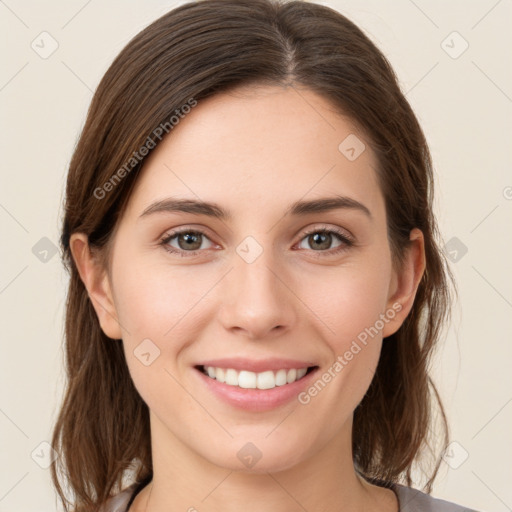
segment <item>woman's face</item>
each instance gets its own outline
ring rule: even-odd
[[[113,315],[103,315],[102,327],[110,337],[123,339],[128,367],[137,390],[150,408],[153,442],[159,449],[182,447],[221,467],[262,471],[287,469],[335,444],[349,450],[353,412],[370,385],[378,361],[383,337],[397,331],[409,308],[411,285],[394,274],[387,236],[385,206],[376,175],[377,162],[365,138],[349,120],[335,113],[326,100],[307,89],[267,87],[240,90],[201,101],[150,154],[116,232],[111,251],[111,272],[104,309]],[[296,382],[292,368],[303,369],[316,368]],[[219,381],[201,372],[201,364],[222,369],[210,371]],[[243,373],[228,372],[231,384],[219,382],[228,367]],[[187,201],[182,212],[174,201]]]

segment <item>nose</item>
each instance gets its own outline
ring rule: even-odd
[[[224,328],[238,335],[242,334],[250,340],[262,340],[281,335],[292,328],[297,317],[295,309],[300,302],[295,297],[284,272],[275,262],[270,255],[271,251],[265,251],[252,264],[245,261],[236,254],[234,256],[234,266],[225,278],[224,284],[221,292],[222,296],[219,317]]]

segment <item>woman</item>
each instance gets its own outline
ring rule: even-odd
[[[425,137],[384,56],[356,26],[333,9],[305,2],[209,0],[178,6],[138,34],[118,56],[99,84],[69,169],[61,247],[71,275],[65,321],[68,386],[52,440],[61,453],[60,467],[52,467],[54,485],[66,506],[66,498],[57,474],[59,469],[73,493],[67,511],[133,511],[212,510],[340,510],[351,511],[460,510],[464,508],[428,496],[442,458],[433,459],[424,493],[412,489],[411,470],[427,449],[444,451],[448,438],[447,418],[426,369],[448,315],[450,274],[443,257],[433,210],[432,167]],[[442,420],[440,446],[436,446],[432,409],[437,402]]]

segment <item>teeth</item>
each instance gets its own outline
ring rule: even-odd
[[[293,369],[281,369],[277,371],[266,371],[259,373],[243,370],[239,372],[233,369],[226,369],[207,366],[203,370],[208,376],[228,385],[249,389],[271,389],[277,386],[281,386],[286,384],[290,384],[302,378],[307,372],[307,368]]]
[[[256,373],[247,371],[240,371],[236,378],[236,379],[232,385],[237,386],[244,388],[253,388],[253,389],[257,388],[258,380],[258,376]],[[234,374],[237,374],[236,370]]]
[[[275,382],[275,383],[278,387],[287,383],[287,370],[283,369],[276,371]]]
[[[225,373],[224,369],[220,368],[215,368],[215,378],[220,382],[224,383],[225,381]]]

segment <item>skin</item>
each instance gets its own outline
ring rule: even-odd
[[[410,310],[425,266],[423,235],[418,229],[411,230],[411,244],[400,272],[394,272],[387,235],[385,206],[375,171],[377,163],[366,139],[351,120],[337,113],[325,99],[308,89],[265,87],[239,89],[201,101],[150,154],[111,244],[109,269],[103,268],[88,250],[86,235],[76,232],[71,239],[72,253],[106,336],[122,339],[129,369],[136,388],[150,409],[154,478],[131,505],[130,511],[261,511],[398,511],[398,501],[393,491],[371,485],[356,474],[352,461],[351,440],[353,413],[371,383],[385,337],[397,331]],[[260,359],[281,356],[316,362],[322,375],[361,333],[398,302],[402,308],[326,387],[305,406],[294,400],[269,412],[247,412],[224,403],[208,392],[192,366],[202,360],[236,356]],[[215,202],[232,212],[233,219],[225,221],[191,213],[165,212],[139,217],[151,203],[171,196]],[[356,209],[340,209],[298,217],[284,214],[293,201],[332,197],[335,192],[363,203],[371,211],[371,219]],[[189,256],[182,236],[167,243],[185,256],[168,253],[159,241],[174,228],[202,229],[205,233],[197,256]],[[342,243],[335,235],[321,248],[304,232],[314,228],[338,228],[355,238],[355,245],[333,254]],[[366,150],[352,162],[337,147],[351,133],[366,144]],[[262,254],[251,264],[240,257],[235,248],[249,235],[262,247]],[[161,352],[149,366],[143,365],[133,352],[148,337]],[[236,453],[249,441],[263,454],[252,468],[244,467]]]

